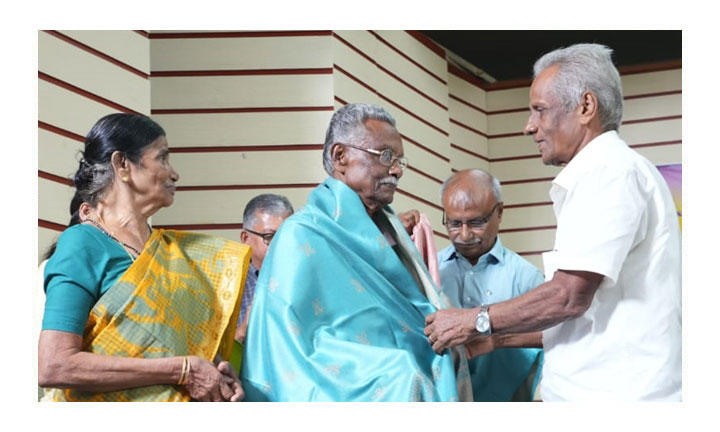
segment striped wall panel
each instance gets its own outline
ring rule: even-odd
[[[180,175],[175,202],[171,207],[159,211],[153,219],[154,225],[211,233],[237,240],[242,226],[242,213],[247,202],[260,193],[276,193],[286,195],[296,209],[304,204],[310,191],[326,177],[322,164],[322,145],[327,124],[334,108],[332,56],[331,51],[332,35],[330,31],[288,32],[154,32],[150,33],[151,53],[152,115],[166,130],[170,145],[171,161]]]

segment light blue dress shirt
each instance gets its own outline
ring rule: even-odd
[[[505,301],[523,294],[539,285],[544,281],[542,273],[529,262],[514,252],[502,246],[499,235],[491,250],[479,258],[474,266],[450,245],[438,253],[438,263],[441,281],[441,289],[456,306],[466,309]],[[509,401],[520,385],[525,381],[535,362],[539,361],[538,372],[542,363],[542,349],[520,349],[498,349],[490,354],[475,357],[469,361],[469,365],[475,401]],[[532,391],[538,383],[536,378]]]

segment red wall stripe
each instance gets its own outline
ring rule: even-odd
[[[398,188],[397,187],[396,192],[397,192],[408,197],[432,207],[438,210],[443,211],[442,207],[438,205],[406,191],[402,189]]]
[[[405,30],[408,34],[420,42],[444,60],[445,60],[446,56],[445,50],[434,42],[433,40],[423,34],[419,31],[415,30]]]
[[[480,135],[487,138],[488,136],[486,133],[479,130],[471,127],[454,119],[450,118],[449,120],[450,122],[459,126],[472,132]]]
[[[621,125],[634,124],[662,121],[678,119],[682,119],[682,115],[672,115],[674,116],[669,116],[650,118],[631,120],[621,122]],[[525,134],[522,132],[513,132],[515,133],[510,133],[491,135],[487,135],[488,139],[494,139],[512,137],[522,136]]]
[[[110,107],[121,112],[143,115],[143,114],[139,112],[102,97],[56,78],[42,72],[38,71],[38,78],[79,95],[85,97],[94,101]]]
[[[449,98],[453,99],[465,105],[482,113],[487,115],[488,113],[487,111],[482,108],[468,102],[452,94],[449,94]]]
[[[315,31],[264,31],[224,32],[208,32],[166,33],[150,33],[150,39],[187,39],[210,38],[236,38],[259,37],[291,37],[324,36],[328,36],[332,35],[332,31],[328,30],[317,30]]]
[[[63,34],[58,31],[46,30],[44,32],[60,39],[72,45],[96,56],[102,59],[145,79],[149,78],[148,74],[114,58],[85,44],[82,43]]]
[[[430,75],[443,84],[447,86],[447,80],[440,77],[407,55],[391,44],[374,31],[368,31],[380,41],[387,46],[407,60],[425,72]],[[442,57],[445,58],[445,55],[443,51]]]
[[[515,204],[503,205],[503,209],[514,208],[532,207],[539,206],[544,206],[553,205],[552,201],[549,201],[545,202],[525,203],[519,204]]]
[[[466,153],[489,162],[491,160],[484,156],[480,154],[471,151],[455,144],[451,143],[450,146],[458,150]]]
[[[38,127],[40,128],[59,135],[84,143],[85,137],[49,124],[38,120]]]
[[[61,232],[65,230],[67,227],[67,225],[60,224],[53,222],[41,219],[38,219],[38,227],[49,229]]]
[[[384,100],[407,114],[413,117],[419,121],[436,130],[444,135],[449,136],[448,132],[436,126],[392,100],[376,90],[372,87],[352,74],[341,67],[335,64],[334,67],[339,71],[361,85],[374,93],[380,98]]]
[[[295,112],[318,111],[334,111],[334,106],[308,106],[306,107],[259,107],[237,108],[217,108],[179,109],[154,109],[150,111],[154,115],[189,114],[208,114],[231,113],[248,113],[271,112]]]
[[[146,38],[149,38],[150,35],[149,32],[142,30],[132,30],[136,33]]]
[[[518,184],[526,183],[539,182],[543,182],[550,181],[554,180],[554,177],[546,177],[546,178],[524,179],[521,180],[503,181],[502,182],[503,185]]]
[[[446,162],[450,162],[450,159],[446,157],[441,154],[436,152],[412,139],[401,133],[400,135],[404,140],[409,142],[431,154],[445,161]]]
[[[443,181],[417,169],[410,165],[408,165],[407,169],[423,176],[427,178],[436,183],[442,185]]]
[[[269,75],[315,75],[332,74],[333,68],[304,68],[293,69],[288,68],[284,69],[259,69],[237,70],[202,70],[180,71],[152,71],[150,77],[191,77],[214,76],[246,76]]]
[[[70,179],[53,174],[44,171],[38,170],[38,177],[46,179],[55,182],[74,187],[74,182]]]

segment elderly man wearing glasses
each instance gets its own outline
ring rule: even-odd
[[[466,355],[453,348],[436,355],[423,333],[425,316],[449,304],[432,281],[429,273],[400,220],[389,206],[407,164],[401,139],[391,115],[378,105],[351,104],[338,110],[332,117],[326,136],[322,163],[329,177],[311,192],[306,205],[283,223],[273,240],[258,280],[249,321],[242,372],[247,401],[447,401],[472,399]]]
[[[498,234],[503,212],[503,206],[500,181],[482,169],[472,169],[455,173],[445,181],[441,188],[441,197],[444,210],[444,223],[452,244],[437,254],[442,290],[457,307],[467,309],[488,305],[516,297],[534,288],[543,282],[542,273],[525,259],[503,246]],[[513,348],[494,352],[473,358],[469,363],[475,401],[530,401],[534,393],[542,360],[542,350],[538,348]]]
[[[251,247],[251,260],[242,297],[241,310],[235,333],[235,339],[242,343],[244,342],[247,330],[249,312],[252,301],[259,272],[271,241],[283,221],[293,214],[294,209],[286,197],[273,194],[261,194],[250,200],[245,207],[243,215],[243,229],[240,235],[241,242]]]

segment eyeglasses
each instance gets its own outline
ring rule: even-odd
[[[396,160],[401,169],[407,168],[408,164],[408,160],[405,156],[396,157],[392,150],[388,149],[380,150],[371,149],[343,143],[340,144],[370,153],[379,156],[379,160],[382,165],[387,167],[391,167]]]
[[[498,201],[493,207],[490,213],[486,216],[482,218],[478,218],[467,221],[455,220],[445,220],[445,214],[443,211],[443,218],[442,222],[450,232],[455,232],[460,231],[463,225],[467,225],[469,229],[476,230],[483,229],[495,211],[498,206],[503,201]]]
[[[275,234],[275,232],[267,233],[260,233],[246,228],[242,228],[246,231],[252,234],[262,237],[263,241],[265,245],[269,245],[273,238]]]

